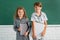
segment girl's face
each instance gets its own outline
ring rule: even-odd
[[[19,9],[18,11],[18,15],[19,17],[23,17],[24,14],[24,10],[23,9]]]
[[[41,11],[42,7],[36,6],[34,7],[35,11],[39,13]]]

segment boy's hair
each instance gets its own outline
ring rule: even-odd
[[[36,6],[42,7],[42,3],[40,2],[35,2],[34,4],[34,8]]]
[[[18,10],[23,10],[24,12],[24,13],[23,17],[27,18],[25,9],[22,7],[18,7],[16,11],[15,17],[13,18],[19,18],[18,14]]]

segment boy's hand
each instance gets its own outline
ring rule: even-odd
[[[21,28],[19,26],[18,31],[21,31]]]
[[[46,32],[44,31],[40,34],[43,36],[44,36]]]

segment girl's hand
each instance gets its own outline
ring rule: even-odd
[[[28,34],[28,32],[25,32],[24,36],[27,36]]]
[[[21,28],[19,26],[18,31],[21,31]]]

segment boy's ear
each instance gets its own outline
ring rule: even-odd
[[[42,7],[41,8],[42,10]]]

